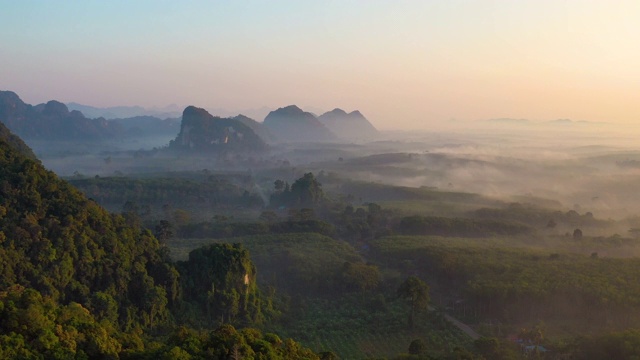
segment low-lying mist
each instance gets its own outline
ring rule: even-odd
[[[64,144],[56,146],[42,142],[30,144],[48,168],[63,176],[118,176],[152,172],[208,169],[212,171],[240,171],[258,175],[262,173],[291,180],[305,171],[334,173],[341,178],[409,187],[429,187],[444,191],[475,193],[507,202],[524,201],[537,198],[560,203],[563,209],[591,213],[598,218],[619,220],[640,215],[640,193],[636,187],[640,182],[640,146],[636,146],[633,134],[620,127],[608,127],[602,124],[576,124],[527,126],[489,122],[478,122],[469,126],[429,132],[386,132],[383,140],[367,143],[289,144],[272,146],[270,151],[262,154],[205,154],[194,156],[167,154],[151,150],[166,145],[170,139],[142,139],[104,144]]]
[[[567,129],[534,129],[489,129],[461,130],[437,133],[413,134],[404,139],[395,133],[396,141],[390,141],[368,144],[369,155],[354,154],[357,158],[345,159],[343,164],[331,167],[348,178],[414,187],[427,186],[446,191],[470,192],[510,201],[516,198],[529,197],[544,198],[560,202],[565,209],[572,209],[581,212],[592,212],[595,216],[605,219],[620,219],[637,215],[640,211],[640,193],[636,190],[640,182],[640,147],[634,147],[631,135],[613,131],[571,131]],[[396,157],[379,155],[396,152]]]

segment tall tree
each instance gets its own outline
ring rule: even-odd
[[[429,291],[429,286],[417,277],[411,276],[404,281],[400,286],[397,291],[398,296],[408,301],[410,306],[410,310],[408,318],[408,323],[410,328],[413,328],[414,324],[414,318],[415,314],[424,310],[427,309],[430,300]]]
[[[158,240],[162,243],[166,243],[167,241],[173,237],[173,233],[172,226],[170,222],[166,220],[160,220],[158,224],[155,226],[155,230],[154,234]]]
[[[321,184],[316,179],[312,172],[304,174],[304,176],[296,180],[291,187],[291,191],[293,199],[298,205],[311,207],[317,204],[324,198],[324,194],[321,188]]]

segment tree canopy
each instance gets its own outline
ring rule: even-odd
[[[273,183],[276,191],[272,194],[270,202],[272,207],[277,207],[282,206],[300,208],[312,208],[322,203],[325,198],[321,185],[316,178],[313,173],[309,172],[297,180],[289,187],[286,182],[282,187],[282,180],[277,180]]]
[[[409,303],[410,309],[408,320],[409,327],[414,327],[414,317],[416,313],[426,310],[430,300],[428,285],[418,278],[414,276],[410,276],[400,285],[397,291],[399,297],[406,299]]]

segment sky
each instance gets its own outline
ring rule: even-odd
[[[173,104],[233,110],[280,107],[295,104],[307,109],[328,110],[338,107],[348,111],[359,109],[378,129],[429,129],[447,121],[501,118],[523,118],[542,121],[563,118],[640,126],[640,1],[542,0],[410,1],[352,0],[328,1],[159,1],[72,1],[0,0],[0,90],[13,90],[27,103],[36,104],[53,99],[101,107],[121,105],[162,106]]]

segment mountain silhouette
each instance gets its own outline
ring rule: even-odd
[[[320,122],[313,113],[306,112],[294,105],[290,105],[270,112],[264,120],[264,125],[271,133],[275,135],[280,142],[329,142],[338,140],[336,135]]]
[[[103,118],[93,119],[88,119],[80,112],[76,110],[70,111],[65,104],[54,100],[34,106],[24,103],[15,92],[7,91],[0,91],[0,120],[14,133],[24,139],[65,140],[93,140],[114,138],[122,135],[125,130],[118,124],[109,122]]]
[[[357,110],[350,113],[347,113],[341,109],[337,108],[325,113],[318,117],[321,122],[334,133],[342,139],[357,140],[364,140],[373,139],[379,136],[378,132],[372,124]]]
[[[177,150],[200,151],[224,151],[228,150],[239,151],[260,151],[267,148],[266,143],[248,126],[236,119],[215,117],[210,114],[204,109],[193,106],[188,106],[183,112],[182,121],[180,131],[176,139],[171,141],[170,148]]]

